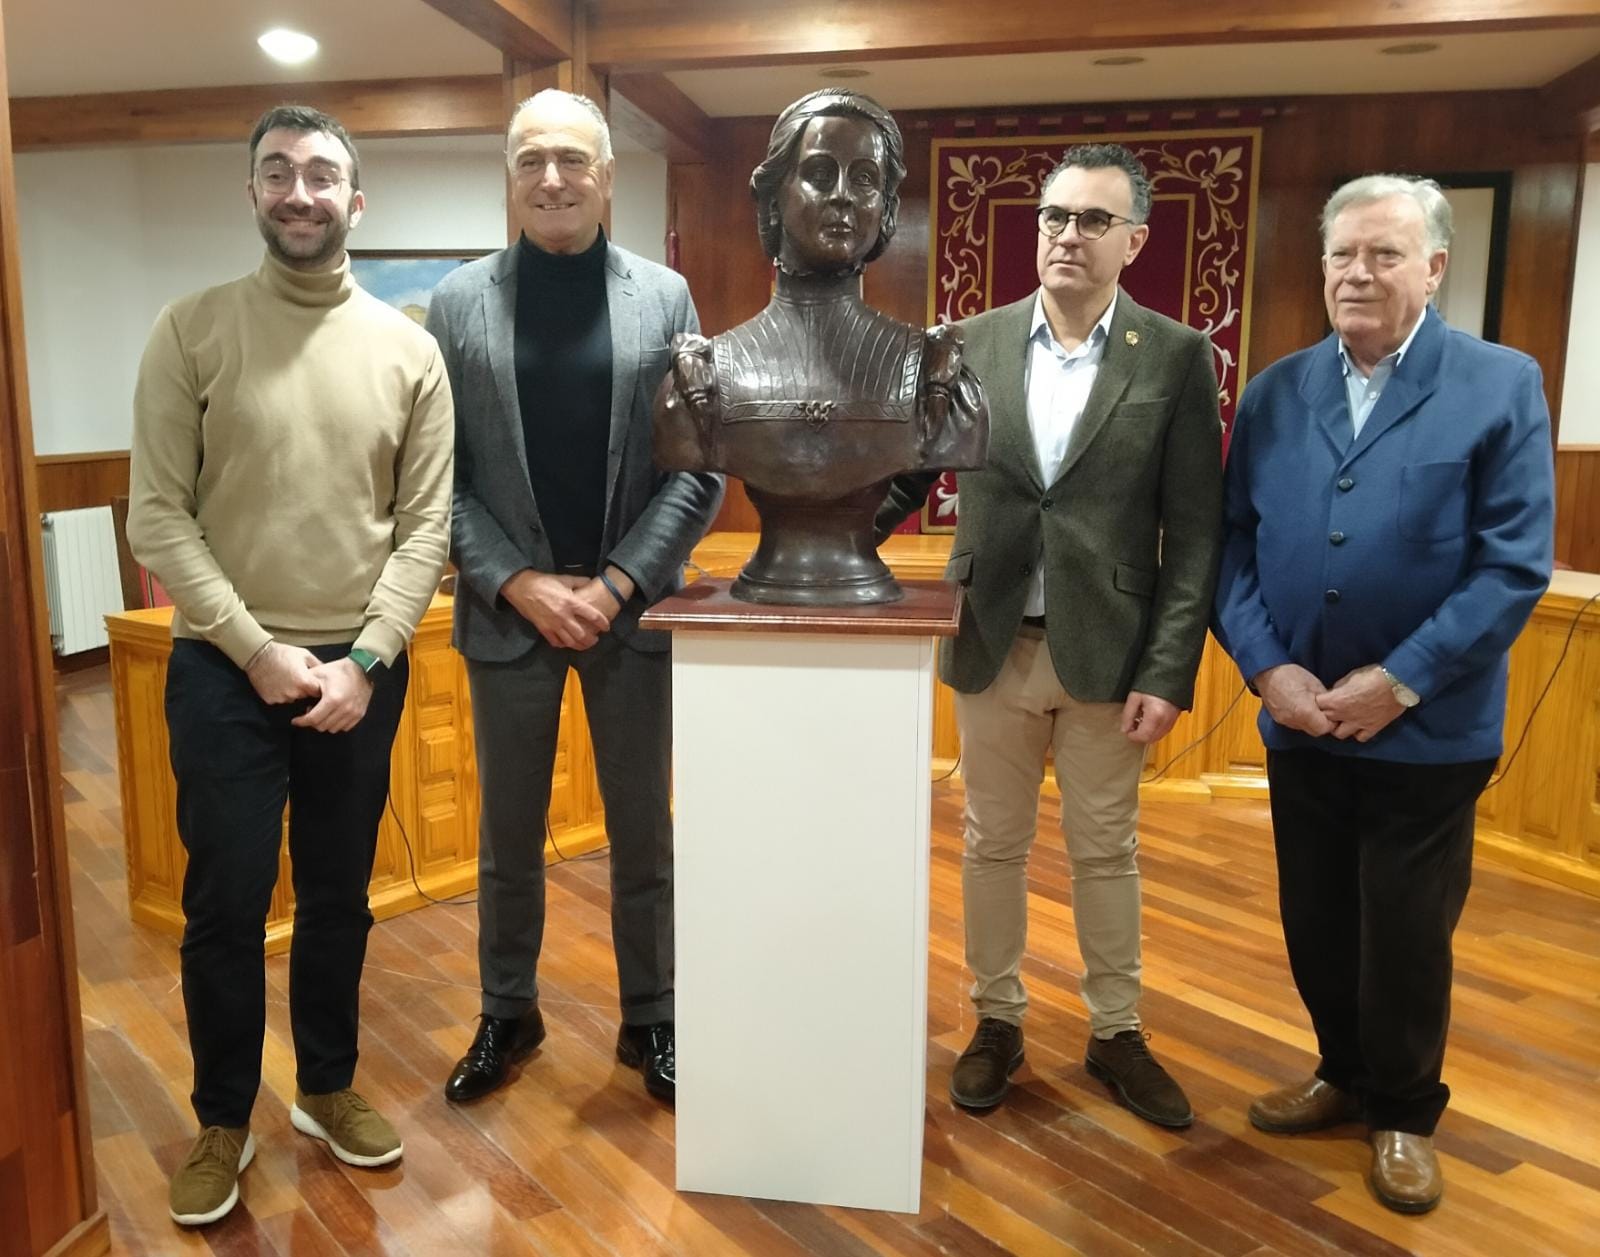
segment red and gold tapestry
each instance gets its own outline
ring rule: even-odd
[[[1087,133],[993,134],[997,127],[947,125],[932,144],[929,322],[953,322],[1026,297],[1036,288],[1036,213],[1042,180],[1074,143],[1115,141],[1130,147],[1148,169],[1154,186],[1149,239],[1138,260],[1122,274],[1122,284],[1137,302],[1207,333],[1213,344],[1223,422],[1229,427],[1244,382],[1254,238],[1253,225],[1261,135],[1258,127],[1099,131]],[[956,475],[946,472],[935,487],[920,518],[921,532],[952,531],[957,514]],[[1105,117],[1066,119],[1059,117],[1027,120],[1035,125],[1106,121]]]

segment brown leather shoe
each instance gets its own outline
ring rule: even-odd
[[[1269,1092],[1255,1099],[1248,1108],[1249,1121],[1259,1130],[1279,1134],[1308,1133],[1359,1120],[1362,1112],[1357,1098],[1315,1076],[1304,1081]]]
[[[1164,1127],[1179,1129],[1192,1125],[1194,1116],[1190,1103],[1180,1086],[1154,1058],[1147,1047],[1148,1033],[1141,1030],[1130,1029],[1119,1032],[1108,1039],[1090,1037],[1085,1060],[1086,1068],[1091,1075],[1107,1083],[1131,1111],[1148,1121]]]
[[[1009,1078],[1022,1064],[1024,1059],[1022,1027],[996,1018],[982,1018],[972,1040],[955,1065],[949,1089],[951,1098],[959,1106],[969,1109],[987,1109],[998,1105],[1009,1089]]]
[[[1371,1185],[1379,1199],[1389,1208],[1403,1213],[1416,1214],[1432,1210],[1439,1202],[1443,1188],[1442,1170],[1434,1150],[1431,1137],[1396,1131],[1377,1131],[1370,1136],[1374,1155],[1370,1176]]]

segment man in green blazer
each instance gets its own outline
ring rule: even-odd
[[[951,1078],[951,1099],[969,1109],[998,1105],[1023,1059],[1021,964],[1026,937],[1026,861],[1035,833],[1046,751],[1053,751],[1063,830],[1072,867],[1074,920],[1085,969],[1080,986],[1091,1027],[1085,1065],[1139,1115],[1162,1126],[1185,1127],[1194,1117],[1182,1089],[1150,1054],[1140,1023],[1140,887],[1137,860],[1138,781],[1148,746],[1167,733],[1192,699],[1218,567],[1221,525],[1221,433],[1212,346],[1205,335],[1137,305],[1117,284],[1147,240],[1151,184],[1139,160],[1119,144],[1075,146],[1044,182],[1039,213],[1036,294],[963,322],[968,362],[985,384],[992,414],[988,466],[958,476],[959,521],[946,577],[961,582],[965,597],[959,634],[941,650],[941,676],[955,691],[966,795],[963,877],[967,959],[979,1025]],[[894,481],[877,521],[882,537],[924,501],[933,478],[907,475]]]

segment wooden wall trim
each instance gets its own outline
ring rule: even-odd
[[[748,65],[946,56],[953,46],[968,55],[1125,47],[1411,36],[1593,26],[1600,20],[1590,0],[1350,0],[1331,6],[1324,0],[1234,0],[1218,5],[1200,5],[1188,0],[1149,0],[1133,6],[1121,0],[1084,0],[1068,5],[1055,0],[1010,0],[1003,4],[978,4],[965,0],[875,0],[872,4],[811,3],[791,8],[786,21],[773,21],[771,0],[680,0],[668,6],[656,0],[592,0],[589,6],[590,60],[618,72]]]
[[[1566,446],[1555,451],[1556,501],[1555,551],[1557,560],[1578,571],[1600,573],[1600,446]]]
[[[245,141],[256,118],[271,106],[288,101],[310,104],[336,116],[358,138],[382,138],[497,133],[503,129],[500,76],[480,75],[398,80],[295,83],[62,96],[17,97],[9,100],[15,146],[18,151],[118,144],[168,144]]]
[[[101,1257],[111,1251],[111,1241],[108,1217],[102,1209],[77,1226],[48,1251],[45,1257]]]
[[[610,81],[612,96],[612,123],[614,131],[626,125],[631,136],[651,151],[664,154],[673,162],[705,162],[715,150],[712,121],[693,100],[663,74],[614,74]]]
[[[1585,134],[1600,124],[1600,55],[1596,55],[1546,85],[1540,93],[1549,125],[1561,132]]]
[[[36,459],[39,511],[43,512],[109,505],[113,497],[129,494],[130,454],[126,449],[95,452],[40,456]]]

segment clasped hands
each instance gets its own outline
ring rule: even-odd
[[[535,626],[549,644],[567,649],[584,650],[592,647],[609,628],[621,609],[621,603],[599,578],[539,572],[523,569],[506,580],[499,593],[518,613]],[[628,575],[613,565],[605,570],[624,601],[633,594],[634,586]]]
[[[1406,710],[1396,698],[1380,664],[1372,664],[1350,671],[1332,687],[1325,686],[1312,672],[1292,663],[1265,669],[1251,680],[1271,718],[1278,724],[1316,736],[1330,735],[1340,740],[1369,741]]]
[[[260,650],[250,661],[245,672],[260,699],[272,706],[313,697],[316,701],[310,709],[290,721],[294,726],[330,733],[342,733],[354,728],[364,716],[373,690],[372,680],[352,661],[344,657],[325,663],[306,648],[272,641]]]

